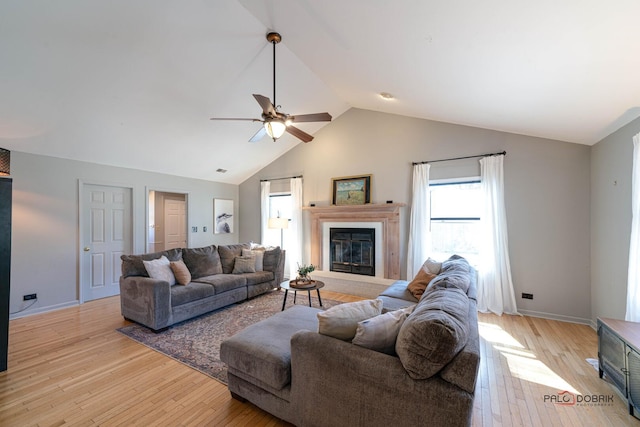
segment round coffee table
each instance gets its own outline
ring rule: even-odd
[[[294,293],[294,304],[295,304],[298,291],[307,291],[308,293],[309,306],[311,307],[311,291],[316,291],[318,298],[320,307],[322,307],[322,302],[320,294],[320,289],[324,287],[325,285],[322,281],[312,281],[312,286],[306,287],[295,287],[291,285],[290,281],[286,281],[280,284],[281,288],[285,289],[284,300],[283,298],[282,312],[285,308],[286,302],[289,290],[292,290]]]

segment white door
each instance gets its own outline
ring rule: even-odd
[[[164,249],[166,250],[174,248],[182,248],[187,246],[186,202],[184,198],[178,199],[167,197],[164,199],[164,203],[165,245]]]
[[[131,254],[132,248],[132,190],[128,188],[83,184],[82,192],[81,223],[82,230],[81,265],[81,301],[87,301],[119,294],[119,278],[121,274],[121,254]]]

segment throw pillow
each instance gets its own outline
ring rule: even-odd
[[[423,264],[422,269],[427,271],[428,272],[436,275],[440,273],[442,268],[443,263],[441,262],[436,261],[429,257]]]
[[[255,258],[255,271],[263,271],[264,268],[263,263],[265,250],[256,249],[254,250],[246,249],[242,249],[242,256],[254,256]]]
[[[396,340],[399,332],[402,325],[416,306],[412,306],[406,308],[388,312],[363,321],[359,322],[357,328],[356,333],[352,341],[353,344],[367,348],[376,351],[392,355],[396,355],[395,348]]]
[[[188,285],[191,281],[191,275],[186,265],[182,259],[178,261],[174,261],[170,262],[170,267],[175,277],[177,283],[181,285]]]
[[[422,267],[413,280],[408,284],[407,288],[412,294],[415,298],[420,299],[429,284],[437,275],[426,271]]]
[[[242,255],[242,249],[249,249],[250,245],[248,243],[244,244],[240,244],[222,245],[218,246],[218,251],[220,258],[222,266],[222,273],[227,274],[232,274],[235,262],[235,258]]]
[[[359,322],[381,314],[383,303],[381,299],[367,300],[337,305],[317,314],[319,325],[318,333],[330,336],[343,340],[351,340],[355,336],[357,328]]]
[[[170,262],[167,257],[163,255],[161,258],[155,260],[145,261],[144,259],[143,264],[149,276],[154,279],[167,281],[171,285],[175,285],[176,281],[175,277],[170,267]]]
[[[233,267],[232,274],[255,273],[255,258],[252,256],[241,256],[235,258],[234,269]]]
[[[142,261],[148,261],[157,259],[164,255],[171,261],[175,261],[182,258],[182,249],[178,248],[168,250],[154,253],[138,255],[121,255],[122,265],[122,277],[139,276],[148,277],[148,273]]]

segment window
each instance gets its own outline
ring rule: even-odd
[[[482,206],[480,184],[480,180],[468,180],[463,182],[456,182],[430,183],[431,223],[432,257],[439,260],[443,260],[455,254],[465,257],[472,264],[477,264],[479,253],[479,244],[480,221]]]
[[[291,212],[292,198],[291,194],[287,193],[272,193],[269,198],[270,201],[269,206],[269,218],[283,217],[291,220]]]
[[[290,193],[272,193],[269,197],[269,218],[278,218],[276,217],[286,218],[291,221],[292,197]],[[285,248],[287,247],[288,229],[281,230],[268,228],[266,231],[264,244],[278,246]]]

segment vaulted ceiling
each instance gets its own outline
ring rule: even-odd
[[[284,39],[277,47],[277,102],[286,113],[302,114],[327,111],[336,117],[353,107],[591,145],[640,115],[640,40],[637,21],[640,11],[638,0],[575,0],[523,2],[506,1],[366,0],[116,0],[93,2],[82,0],[3,0],[0,4],[0,146],[13,150],[237,184],[300,143],[289,134],[275,142],[266,138],[256,143],[247,142],[261,123],[209,121],[210,117],[259,117],[261,109],[251,95],[255,92],[272,98],[272,49],[264,34],[275,29]],[[304,123],[298,126],[312,135],[326,123]],[[383,100],[378,93],[389,92],[395,99]]]

